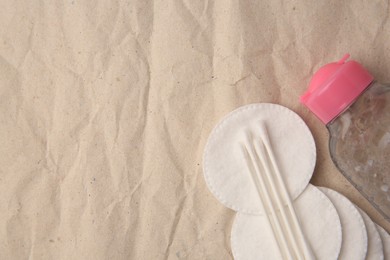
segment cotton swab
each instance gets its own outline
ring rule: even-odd
[[[260,199],[262,203],[264,209],[264,213],[268,222],[272,228],[275,239],[278,245],[280,251],[282,255],[283,259],[294,259],[291,253],[286,240],[283,233],[281,225],[276,216],[276,211],[269,195],[268,189],[266,188],[265,183],[255,156],[254,155],[253,148],[247,134],[244,147],[246,152],[245,157],[248,167],[250,174],[255,185]]]
[[[265,210],[265,214],[268,222],[271,226],[280,251],[284,259],[315,259],[313,254],[303,235],[289,195],[286,188],[274,156],[269,139],[267,130],[265,125],[261,124],[260,132],[262,141],[256,143],[247,131],[244,147],[248,156],[245,157],[252,179],[256,186],[257,191]],[[279,218],[275,206],[271,197],[275,200],[282,216],[282,222]],[[285,203],[287,206],[289,215],[286,214]],[[270,159],[273,171],[268,163]],[[275,184],[274,175],[276,175],[277,184]],[[282,193],[283,198],[280,197],[280,193]],[[284,204],[281,200],[285,200]],[[271,212],[271,216],[267,215]],[[262,169],[259,168],[261,164]],[[292,228],[290,222],[292,222]]]
[[[267,128],[264,122],[260,122],[260,133],[262,141],[262,147],[255,142],[255,148],[262,162],[272,190],[276,198],[277,203],[282,215],[287,231],[289,237],[295,251],[297,251],[301,259],[315,259],[314,255],[310,247],[305,238],[299,222],[290,197],[281,174],[271,145],[268,133]],[[287,216],[285,209],[285,205],[286,203],[289,215]],[[272,167],[268,163],[270,160]],[[276,184],[274,178],[274,177],[276,177]],[[282,204],[282,199],[284,200]],[[269,158],[269,161],[266,159]]]

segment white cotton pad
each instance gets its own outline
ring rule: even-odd
[[[260,137],[258,133],[260,121],[265,123],[269,135],[270,141],[282,175],[291,198],[295,199],[306,187],[313,173],[316,159],[316,150],[313,137],[307,126],[299,116],[292,111],[282,106],[274,104],[263,103],[249,105],[236,109],[224,118],[212,131],[206,145],[203,160],[203,169],[206,182],[210,190],[219,201],[227,207],[240,212],[251,214],[262,214],[262,206],[255,185],[252,180],[242,150],[245,133],[250,132],[255,139]]]
[[[376,226],[376,227],[379,233],[382,240],[384,252],[384,259],[386,260],[390,260],[390,237],[389,233],[386,232],[381,226],[377,225]]]
[[[342,234],[340,220],[335,208],[329,199],[313,185],[309,184],[305,190],[294,202],[294,208],[301,225],[302,230],[316,258],[326,260],[337,259],[340,251],[342,240]],[[241,213],[237,213],[232,229],[231,238],[232,249],[233,255],[236,260],[283,259],[279,251],[271,226],[269,226],[265,215],[250,215]]]
[[[355,206],[359,211],[362,216],[365,223],[365,225],[367,229],[368,241],[368,245],[366,259],[369,260],[383,260],[384,258],[383,246],[381,238],[378,231],[376,227],[376,225],[366,213],[355,205]]]
[[[367,251],[367,233],[365,225],[363,219],[361,215],[352,202],[351,202],[345,197],[339,193],[333,190],[322,187],[318,188],[328,197],[335,207],[337,211],[340,218],[342,229],[342,244],[339,259],[355,259],[353,260],[365,259]]]

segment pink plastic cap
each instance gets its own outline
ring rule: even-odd
[[[323,123],[327,124],[331,121],[347,108],[369,85],[373,81],[373,77],[360,64],[353,60],[346,62],[350,54],[346,54],[340,61],[328,64],[320,68],[314,75],[311,81],[308,89],[300,98],[301,102],[309,108]]]

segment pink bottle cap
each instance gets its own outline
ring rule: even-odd
[[[351,60],[346,62],[350,55],[346,54],[340,61],[327,64],[319,69],[314,75],[310,83],[308,90],[301,96],[300,101],[310,109],[323,123],[327,124],[330,122],[348,107],[369,85],[373,81],[373,77],[358,62]]]

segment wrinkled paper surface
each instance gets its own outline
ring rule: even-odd
[[[389,231],[390,226],[335,169],[328,154],[327,130],[299,101],[314,71],[325,63],[337,60],[347,52],[364,65],[379,81],[390,82],[390,40],[389,1],[233,1],[148,0],[100,1],[14,1],[0,0],[0,259],[231,259],[230,233],[234,212],[223,207],[208,191],[202,173],[202,154],[209,132],[223,116],[240,106],[256,102],[270,102],[283,105],[297,112],[308,124],[314,135],[318,149],[318,161],[312,183],[338,190],[369,213],[371,217]]]

